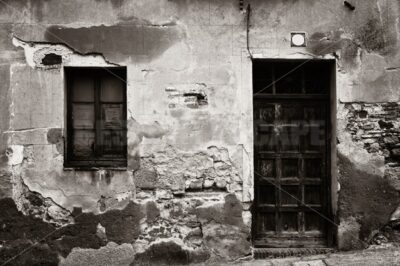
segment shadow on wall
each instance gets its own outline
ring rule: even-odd
[[[338,157],[339,181],[341,188],[339,192],[339,215],[342,227],[339,231],[339,249],[346,250],[361,248],[365,247],[376,232],[378,230],[388,223],[391,215],[400,203],[399,192],[394,189],[388,181],[377,175],[370,174],[359,169],[347,158],[339,153]],[[353,226],[346,229],[343,225],[347,222],[352,221]]]
[[[112,210],[106,213],[99,215],[95,215],[91,213],[82,213],[76,208],[72,214],[75,218],[75,223],[62,227],[58,227],[51,223],[44,222],[41,218],[37,218],[33,215],[25,216],[18,210],[13,200],[9,198],[0,199],[0,209],[5,211],[0,212],[0,242],[2,246],[0,249],[0,264],[4,263],[18,254],[25,250],[25,252],[16,258],[10,265],[57,265],[59,260],[59,254],[65,257],[76,247],[97,249],[107,244],[108,240],[119,244],[133,242],[139,235],[139,224],[141,219],[146,217],[146,213],[138,204],[131,202],[122,210]],[[98,227],[99,222],[105,228],[106,234],[105,236],[99,234]]]
[[[166,50],[184,37],[184,33],[175,25],[161,27],[134,25],[120,25],[106,26],[102,25],[98,26],[77,28],[71,28],[59,26],[51,26],[46,29],[45,36],[45,41],[51,43],[59,43],[67,46],[76,52],[83,54],[102,54],[110,61],[116,63],[123,61],[127,58],[137,55],[146,55],[151,56],[147,59],[156,58]],[[134,59],[136,62],[142,58],[138,57]],[[118,42],[114,41],[118,38]]]

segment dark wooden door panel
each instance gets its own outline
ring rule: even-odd
[[[263,243],[268,246],[284,246],[288,247],[303,246],[305,242],[312,245],[323,244],[326,231],[326,222],[318,213],[325,214],[327,205],[325,200],[327,183],[326,172],[326,105],[324,101],[299,100],[294,103],[284,100],[267,101],[263,100],[254,101],[255,151],[255,205],[256,211],[255,216],[256,224],[255,243]],[[278,239],[282,240],[278,245]]]
[[[285,73],[294,65],[288,64],[274,65],[270,64],[254,70],[254,129],[255,173],[254,244],[258,246],[273,247],[312,247],[325,246],[327,242],[328,225],[325,218],[329,216],[328,208],[330,199],[328,195],[330,182],[327,168],[328,152],[328,137],[329,109],[327,87],[329,76],[325,70],[323,76],[324,80],[313,80],[312,71],[318,70],[315,64],[308,68],[301,68],[280,79],[280,75]]]

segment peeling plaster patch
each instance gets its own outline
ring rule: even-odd
[[[177,108],[181,108],[185,106],[189,108],[193,108],[195,109],[207,106],[208,102],[206,91],[208,90],[206,84],[200,83],[194,84],[186,84],[176,85],[173,87],[169,87],[164,90],[168,93],[169,103],[169,108],[173,109]]]
[[[142,253],[147,254],[146,262],[152,264],[157,264],[160,253],[168,256],[168,252],[164,252],[158,251],[153,257],[153,245],[158,248],[159,242],[168,242],[165,246],[174,246],[179,252],[171,252],[174,256],[170,258],[170,263],[174,263],[173,259],[184,259],[200,252],[202,260],[207,259],[211,256],[217,259],[227,259],[232,260],[243,253],[248,253],[250,247],[249,236],[250,228],[245,225],[243,221],[242,214],[243,208],[241,203],[234,194],[229,194],[213,192],[206,193],[202,192],[187,194],[185,197],[161,198],[156,201],[146,200],[142,203],[146,202],[147,216],[146,222],[142,224],[142,233],[134,243],[133,245],[138,254],[135,261],[141,266],[142,257]],[[234,253],[239,252],[240,254],[229,256],[230,252]]]
[[[181,244],[179,244],[172,240],[163,240],[152,243],[143,253],[139,253],[135,255],[135,259],[132,265],[174,265],[178,264],[179,265],[192,263],[196,263],[205,261],[209,259],[210,255],[206,250],[202,249],[190,249]]]
[[[119,245],[113,242],[109,242],[106,246],[102,247],[99,249],[90,249],[74,248],[65,260],[60,261],[60,266],[73,266],[90,265],[103,266],[118,265],[122,266],[124,265],[128,266],[133,261],[135,253],[131,244],[123,244]]]
[[[108,211],[112,209],[121,209],[125,207],[134,196],[134,191],[131,190],[129,191],[109,193],[106,194],[111,194],[111,196],[107,196],[101,195],[100,198],[97,203],[99,211],[102,213],[103,212]]]
[[[249,229],[243,221],[242,212],[243,214],[243,207],[241,203],[234,194],[229,194],[225,196],[223,204],[219,203],[218,202],[200,206],[196,208],[196,214],[200,222],[206,246],[215,254],[220,257],[233,260],[250,253]]]
[[[46,66],[53,65],[60,65],[62,62],[62,56],[54,53],[48,53],[42,58],[42,62],[41,63]]]
[[[140,124],[133,119],[128,120],[128,128],[134,132],[137,136],[140,142],[142,141],[143,137],[148,138],[161,138],[169,131],[165,129],[156,121],[152,124]]]
[[[146,189],[153,189],[155,188],[172,190],[174,194],[179,195],[189,191],[213,190],[220,191],[225,191],[242,194],[242,180],[238,171],[231,160],[227,149],[219,147],[213,146],[208,147],[207,151],[202,151],[195,153],[184,152],[177,150],[171,146],[167,146],[161,151],[155,152],[141,157],[140,161],[141,165],[139,170],[134,173],[135,183],[138,187],[142,186]],[[147,175],[153,175],[152,182],[148,181],[143,181]]]
[[[24,146],[22,145],[11,145],[7,148],[6,153],[6,154],[8,158],[8,164],[13,166],[16,165],[21,164],[24,158],[23,152],[24,150]]]
[[[68,61],[67,59],[73,52],[65,46],[61,45],[56,45],[36,43],[37,44],[27,42],[15,37],[14,36],[13,41],[14,46],[23,48],[25,52],[25,57],[28,64],[31,68],[38,67],[46,67],[41,63],[46,54],[51,53],[60,56],[64,56],[66,61]]]
[[[358,44],[353,40],[353,37],[342,30],[336,30],[338,31],[320,32],[316,32],[311,35],[308,42],[308,50],[312,53],[316,55],[337,54],[335,53],[339,52],[341,61],[343,60],[345,68],[355,68],[358,64],[358,58],[360,53]]]
[[[21,176],[30,190],[37,192],[44,196],[52,199],[61,206],[71,211],[75,207],[80,207],[85,212],[99,213],[99,200],[103,195],[104,199],[104,212],[113,209],[124,209],[133,197],[134,199],[135,191],[132,175],[130,171],[110,171],[109,184],[106,177],[100,177],[99,171],[74,171],[72,170],[59,172],[52,170],[55,160],[62,169],[62,158],[50,160],[46,156],[50,151],[42,151],[44,147],[37,145],[33,145],[34,151],[34,162],[29,164],[24,159],[24,165],[21,171]],[[45,145],[46,149],[54,151],[54,145]]]
[[[134,196],[132,191],[124,191],[126,192],[121,192],[114,195],[116,196],[114,196],[118,202],[127,201],[125,200],[130,200]]]
[[[400,222],[400,205],[392,214],[390,218],[390,222],[391,221],[399,220]]]
[[[127,124],[128,132],[128,168],[136,170],[139,166],[139,154],[140,148],[139,144],[143,141],[143,138],[154,139],[160,139],[170,131],[162,127],[157,121],[152,124],[139,124],[133,117],[128,120],[128,126]]]
[[[81,265],[82,261],[97,261],[106,262],[112,265],[125,264],[128,258],[135,259],[134,264],[140,263],[155,264],[165,260],[170,263],[178,262],[199,262],[207,260],[212,256],[221,256],[225,259],[233,259],[237,256],[248,252],[249,242],[249,228],[243,223],[241,202],[232,194],[226,195],[216,194],[210,197],[205,194],[200,194],[196,196],[187,198],[156,201],[152,200],[145,200],[139,203],[131,202],[125,209],[109,211],[103,214],[82,213],[78,208],[72,214],[76,223],[64,226],[46,239],[43,252],[51,253],[55,256],[46,255],[46,258],[57,258],[57,254],[67,258],[58,257],[61,261],[61,265]],[[49,225],[48,231],[42,228],[46,225],[41,219],[33,218],[31,213],[27,216],[17,215],[7,216],[5,221],[0,212],[0,221],[6,222],[6,228],[12,230],[13,234],[4,243],[7,250],[6,256],[16,253],[16,244],[22,236],[32,242],[41,237],[40,233],[46,234],[56,228]],[[11,227],[15,222],[27,225],[22,227],[26,232],[14,232]],[[22,261],[28,258],[32,258],[32,254],[28,251],[26,256],[20,256]],[[0,229],[0,239],[9,236]],[[0,204],[10,204],[14,206],[11,202],[0,200]],[[32,200],[34,204],[40,205],[41,201]],[[203,233],[207,240],[203,243]],[[7,218],[19,218],[14,221]],[[15,207],[8,207],[11,212]],[[212,240],[217,236],[219,240]],[[134,242],[133,246],[128,243]],[[199,207],[199,212],[195,210]]]
[[[116,66],[114,64],[107,62],[103,56],[99,54],[91,54],[85,55],[77,53],[73,50],[67,46],[62,44],[57,44],[38,42],[31,42],[22,40],[16,37],[13,37],[13,42],[14,46],[23,48],[25,53],[25,57],[28,65],[33,68],[37,67],[46,69],[59,68],[61,64],[65,66]],[[60,64],[50,65],[44,64],[43,61],[49,55],[55,56],[61,60]]]
[[[96,234],[99,238],[106,242],[107,242],[106,228],[104,227],[99,223],[97,225],[97,229]]]
[[[19,198],[19,204],[22,204],[21,211],[26,215],[30,215],[37,218],[40,218],[47,222],[53,223],[57,225],[64,225],[74,222],[70,212],[57,204],[50,198],[46,198],[42,197],[39,193],[29,191],[25,185],[25,188],[22,197]]]
[[[183,97],[185,97],[185,99],[184,101],[189,108],[198,108],[200,107],[208,104],[207,98],[206,94],[202,91],[198,92],[187,92],[183,94]]]
[[[43,221],[57,225],[65,225],[73,222],[71,212],[55,202],[51,197],[43,197],[39,192],[31,191],[24,181],[21,176],[21,170],[26,163],[32,163],[29,157],[32,156],[30,151],[32,146],[25,146],[23,154],[23,161],[21,165],[13,166],[12,169],[13,191],[13,198],[18,209],[20,211],[25,215],[42,219]]]

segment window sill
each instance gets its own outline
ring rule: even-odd
[[[67,171],[73,171],[71,170],[80,171],[92,171],[107,170],[122,171],[126,171],[128,167],[127,166],[127,160],[125,159],[103,160],[82,160],[77,159],[73,160],[68,160],[64,161],[64,170]]]
[[[98,171],[103,170],[120,171],[126,171],[129,169],[126,167],[94,167],[86,166],[88,167],[80,166],[72,166],[68,167],[64,167],[63,170],[66,171]]]

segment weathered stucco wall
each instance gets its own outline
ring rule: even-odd
[[[0,2],[0,75],[2,81],[0,85],[0,202],[2,211],[0,215],[0,262],[4,262],[50,233],[45,239],[16,258],[13,263],[49,262],[73,265],[79,262],[96,260],[98,264],[123,263],[182,263],[238,259],[251,253],[251,202],[253,198],[252,65],[246,46],[247,14],[239,10],[239,1],[166,0],[162,1],[96,0],[86,1],[20,0]],[[400,217],[400,211],[395,212],[399,202],[399,139],[400,55],[398,47],[400,5],[397,1],[375,0],[352,0],[355,10],[349,10],[340,0],[320,1],[252,1],[245,2],[251,5],[249,45],[254,58],[336,58],[337,136],[338,165],[334,167],[333,197],[335,205],[339,247],[345,249],[363,247],[378,236],[391,239],[384,226]],[[75,171],[63,168],[63,144],[65,133],[65,93],[64,66],[116,66],[127,66],[128,114],[128,170]],[[306,48],[290,48],[290,31],[306,31],[309,39]],[[61,64],[45,64],[47,54],[61,55]]]

